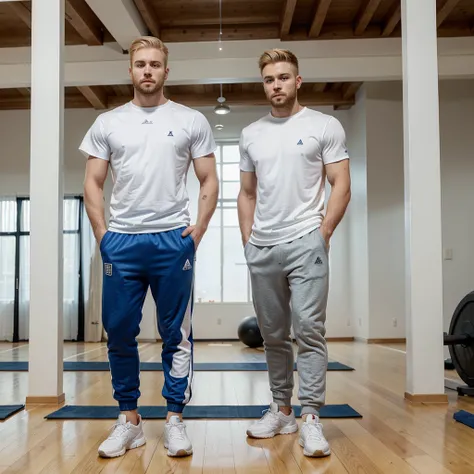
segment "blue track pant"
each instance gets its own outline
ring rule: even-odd
[[[100,243],[103,265],[103,324],[108,336],[108,353],[114,397],[118,402],[121,411],[136,409],[139,396],[139,358],[136,338],[140,331],[139,325],[142,318],[142,310],[147,291],[150,286],[157,308],[159,333],[163,341],[162,359],[165,381],[162,392],[169,411],[181,413],[191,397],[193,353],[192,320],[195,246],[192,236],[182,237],[183,228],[159,233],[129,234],[107,232]]]

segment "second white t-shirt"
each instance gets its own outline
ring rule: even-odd
[[[155,107],[139,107],[131,102],[99,115],[85,136],[79,148],[86,156],[91,156],[110,161],[114,182],[111,200],[109,229],[116,232],[133,233],[158,232],[190,225],[189,200],[186,188],[186,176],[191,160],[214,152],[216,147],[211,128],[207,120],[201,112],[195,110],[169,100],[165,104]]]
[[[324,165],[350,158],[346,146],[346,137],[342,124],[334,117],[305,107],[297,113],[289,117],[279,118],[269,114],[243,129],[240,140],[240,169],[245,172],[255,172],[257,176],[257,198],[256,209],[250,242],[255,245],[268,246],[292,241],[319,227],[323,219],[325,200],[325,176]]]

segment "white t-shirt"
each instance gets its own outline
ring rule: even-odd
[[[190,225],[189,202],[186,186],[186,176],[192,159],[198,158],[214,152],[216,147],[211,128],[205,116],[200,112],[168,100],[165,104],[155,107],[139,107],[131,102],[99,115],[85,136],[79,148],[86,156],[91,156],[110,161],[114,183],[111,199],[109,229],[116,232],[131,233],[141,233],[166,231]]]
[[[286,118],[277,118],[269,114],[243,129],[240,140],[240,170],[247,172],[255,172],[257,177],[257,202],[250,242],[255,245],[268,246],[292,241],[319,227],[323,219],[325,200],[325,176],[324,165],[349,158],[346,146],[346,137],[342,125],[336,118],[308,108],[304,108],[298,113]]]

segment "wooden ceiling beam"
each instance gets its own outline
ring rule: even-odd
[[[82,0],[66,0],[65,7],[65,11],[66,17],[69,22],[77,32],[84,40],[88,46],[103,45],[103,33],[100,21],[95,15],[88,5]]]
[[[96,110],[104,109],[108,109],[108,98],[106,93],[104,89],[99,86],[79,86],[77,88]]]
[[[295,8],[296,4],[296,0],[284,0],[280,23],[280,39],[285,35],[289,34],[291,27],[292,22]]]
[[[65,99],[65,108],[89,108],[102,109],[113,108],[124,104],[132,99],[131,94],[120,96],[106,95],[105,90],[98,87],[89,86],[85,87],[78,87],[82,95],[78,94],[66,94]],[[300,103],[307,106],[328,106],[350,108],[355,102],[354,92],[356,91],[357,83],[345,84],[337,91],[320,92],[316,90],[299,91],[298,98]],[[212,107],[217,105],[217,96],[213,91],[200,93],[186,92],[173,92],[173,86],[168,88],[167,97],[177,102],[190,107]],[[226,104],[230,106],[269,106],[268,102],[263,91],[227,92],[224,95],[226,99]],[[30,108],[30,97],[10,97],[0,99],[0,110],[26,109]]]
[[[10,2],[6,4],[10,7],[10,8],[31,30],[31,14],[30,5],[27,4],[23,2]]]
[[[165,42],[187,42],[210,41],[216,41],[219,36],[219,26],[217,25],[198,27],[199,26],[190,27],[183,27],[161,28],[161,39]],[[264,39],[272,39],[279,38],[280,30],[280,26],[277,22],[276,24],[248,25],[227,25],[222,32],[222,40],[241,40]]]
[[[446,1],[442,7],[438,10],[437,15],[437,27],[439,28],[441,24],[442,24],[457,5],[458,4],[460,0],[446,0]]]
[[[382,34],[383,37],[387,37],[391,35],[401,20],[401,7],[400,2],[396,2],[394,6],[383,29]]]
[[[354,35],[357,36],[362,35],[371,21],[382,0],[366,0],[357,18],[354,30]]]
[[[25,97],[29,98],[31,95],[31,90],[32,89],[24,87],[26,88],[17,88],[18,92],[24,97]]]
[[[160,37],[160,27],[159,22],[156,16],[156,14],[152,6],[145,0],[133,0],[144,21],[147,27],[152,35],[158,38]]]
[[[342,96],[344,100],[354,99],[357,92],[362,85],[364,83],[360,82],[352,82],[348,83],[344,83],[342,87]]]
[[[320,34],[325,20],[332,0],[318,0],[318,4],[316,10],[309,32],[308,37],[313,38],[318,37]]]

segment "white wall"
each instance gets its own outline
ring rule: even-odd
[[[348,265],[350,276],[351,313],[354,324],[354,336],[369,339],[405,337],[404,240],[403,122],[402,84],[398,82],[369,83],[364,87],[365,99],[362,91],[357,106],[351,109],[350,144],[352,159],[353,197],[349,210],[351,250]],[[440,82],[439,94],[440,102],[441,176],[443,249],[452,251],[452,260],[443,260],[444,329],[448,330],[453,312],[460,299],[474,287],[474,220],[472,210],[474,199],[474,81],[445,81]],[[363,262],[367,254],[368,267]],[[367,195],[362,194],[366,184]],[[364,213],[367,205],[367,221]]]
[[[394,83],[369,83],[366,88],[367,94],[366,112],[367,128],[367,154],[368,158],[367,175],[369,274],[369,314],[370,320],[368,338],[405,338],[404,240],[404,184],[403,149],[403,111],[401,82]]]
[[[443,243],[443,248],[452,250],[453,260],[443,260],[444,330],[448,330],[452,315],[458,303],[466,294],[474,289],[474,116],[474,81],[440,81],[439,89],[442,100],[440,106],[441,150],[442,158],[441,162]]]
[[[347,294],[350,302],[350,318],[354,337],[367,339],[369,327],[368,248],[367,177],[366,104],[367,103],[365,86],[358,91],[356,105],[350,109],[350,123],[347,130],[351,169],[351,187],[352,195],[347,211],[347,216],[349,223],[349,257],[347,261],[347,272],[349,276],[349,282]]]

